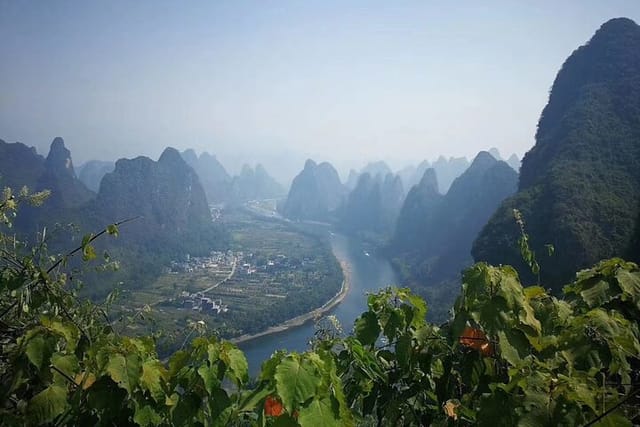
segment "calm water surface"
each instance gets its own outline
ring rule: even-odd
[[[351,331],[354,321],[366,308],[366,293],[377,290],[391,284],[398,284],[397,278],[388,260],[366,252],[357,240],[338,234],[331,234],[330,238],[333,252],[338,260],[346,262],[351,272],[350,289],[344,300],[328,314],[336,315],[346,333]],[[264,336],[238,345],[244,351],[249,363],[250,375],[257,375],[262,362],[270,357],[272,353],[279,349],[302,352],[308,348],[308,344],[314,333],[314,322],[308,322],[302,326],[279,333]]]

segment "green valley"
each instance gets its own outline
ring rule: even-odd
[[[223,211],[219,220],[229,232],[230,245],[227,251],[214,250],[207,256],[192,256],[188,254],[164,266],[160,275],[147,286],[140,289],[123,289],[114,304],[115,315],[136,320],[126,326],[126,330],[136,334],[159,331],[167,349],[175,349],[190,331],[189,326],[202,321],[209,331],[226,338],[259,332],[321,306],[340,291],[343,278],[340,266],[333,255],[324,235],[311,225],[261,217],[242,209]]]

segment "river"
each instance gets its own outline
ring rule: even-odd
[[[391,284],[398,284],[397,278],[388,260],[366,252],[357,240],[338,234],[331,234],[330,239],[333,253],[339,261],[346,263],[350,273],[350,286],[347,294],[341,302],[326,315],[335,315],[340,322],[345,332],[350,332],[354,321],[366,308],[366,293],[380,289]],[[310,321],[301,326],[250,340],[239,344],[248,359],[250,374],[253,376],[257,374],[263,361],[269,358],[274,351],[281,349],[302,352],[308,348],[308,344],[314,333],[314,323]]]

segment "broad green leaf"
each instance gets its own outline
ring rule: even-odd
[[[505,331],[499,331],[498,334],[501,356],[513,366],[517,366],[521,360],[527,349],[528,343],[521,332],[517,330],[507,330]]]
[[[284,414],[274,419],[276,420],[269,424],[270,427],[298,427],[299,425],[297,421],[294,418],[287,414]]]
[[[259,375],[259,381],[267,381],[273,379],[275,374],[275,370],[285,356],[287,354],[282,350],[278,350],[267,360],[262,363],[261,367],[261,371]]]
[[[228,346],[222,354],[223,360],[228,366],[232,374],[232,377],[237,384],[238,385],[245,384],[248,380],[248,362],[243,352],[237,348],[231,347],[231,343],[224,343]]]
[[[47,388],[33,397],[29,402],[26,409],[26,415],[32,425],[42,425],[52,421],[66,410],[68,406],[67,399],[67,388],[56,384],[52,384]]]
[[[371,345],[375,343],[381,331],[376,314],[370,311],[364,313],[356,320],[354,328],[356,338],[364,345]]]
[[[276,389],[285,409],[290,413],[297,407],[305,402],[316,394],[316,391],[321,382],[321,378],[315,367],[298,354],[294,353],[283,359],[276,369],[275,377],[276,383]]]
[[[51,365],[61,372],[69,378],[74,379],[79,370],[79,365],[77,357],[73,354],[67,355],[63,355],[56,353],[51,358]],[[57,373],[54,369],[54,375]]]
[[[398,338],[396,345],[396,356],[398,362],[401,367],[406,369],[409,368],[412,354],[411,351],[412,340],[410,336],[406,335],[403,335]]]
[[[45,351],[45,346],[50,347],[45,341],[45,339],[42,334],[38,334],[29,339],[26,345],[25,349],[25,353],[30,362],[39,369],[43,368],[42,367],[44,357],[48,354],[47,358],[49,357],[53,349],[49,348]]]
[[[543,287],[539,286],[528,286],[524,288],[525,295],[527,299],[531,299],[541,297],[547,295],[546,291]]]
[[[163,421],[161,415],[156,412],[151,406],[146,405],[141,407],[136,407],[134,418],[134,422],[142,427],[153,426],[160,425]]]
[[[214,390],[218,389],[221,385],[221,382],[218,378],[218,364],[214,363],[210,367],[206,362],[199,367],[197,371],[199,375],[202,379],[204,383],[205,389],[209,395],[213,394]]]
[[[169,374],[171,377],[176,376],[179,371],[186,366],[190,359],[190,354],[185,351],[178,351],[173,354],[169,360]]]
[[[425,324],[425,319],[427,312],[427,304],[425,300],[416,295],[411,294],[407,294],[406,297],[408,301],[412,304],[415,310],[414,316],[411,321],[412,326],[417,328]]]
[[[594,281],[589,287],[584,287],[580,294],[583,299],[589,307],[593,307],[600,306],[607,302],[611,300],[610,285],[609,283],[603,280]]]
[[[626,270],[621,270],[616,274],[616,278],[620,287],[623,291],[623,292],[632,297],[633,300],[638,301],[640,300],[640,276],[636,273],[632,273]]]
[[[301,427],[330,427],[332,426],[339,427],[343,425],[340,420],[337,410],[338,405],[332,402],[330,398],[326,397],[324,399],[313,399],[308,406],[300,408],[298,421]]]
[[[383,332],[385,336],[392,340],[396,338],[401,332],[405,327],[405,313],[400,309],[392,309],[384,312],[379,315],[383,326]],[[406,306],[402,306],[409,312],[409,316],[411,316],[413,311],[411,307],[404,305]]]
[[[165,394],[162,385],[164,381],[164,377],[166,376],[166,371],[163,365],[158,360],[146,360],[142,366],[142,374],[140,378],[140,383],[141,387],[149,392],[155,401],[159,403],[165,400]]]
[[[106,370],[114,381],[122,388],[131,394],[137,385],[139,380],[141,371],[140,362],[138,358],[135,354],[131,354],[126,357],[121,354],[113,354],[107,363]]]
[[[623,414],[621,410],[609,414],[595,424],[594,423],[594,427],[632,427],[632,422]]]
[[[214,389],[209,399],[209,404],[211,411],[211,415],[213,419],[212,426],[226,426],[230,424],[230,418],[234,409],[231,401],[226,391],[221,388]]]
[[[69,352],[73,352],[76,348],[79,340],[80,334],[78,327],[73,324],[69,322],[62,322],[58,320],[54,320],[44,317],[42,319],[42,323],[46,328],[55,333],[59,335],[63,336],[67,344],[66,350]]]

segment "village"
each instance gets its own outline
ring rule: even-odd
[[[254,293],[259,287],[263,298],[286,298],[281,282],[283,277],[295,277],[293,273],[298,269],[315,264],[315,260],[309,257],[292,258],[280,253],[266,255],[250,252],[227,250],[229,251],[213,251],[206,257],[193,257],[186,253],[182,261],[172,261],[167,273],[175,278],[173,288],[180,293],[164,301],[162,305],[184,310],[190,310],[208,315],[220,315],[230,311],[230,302],[245,298]],[[194,282],[198,284],[198,289],[194,289]],[[195,281],[194,278],[207,279]]]

